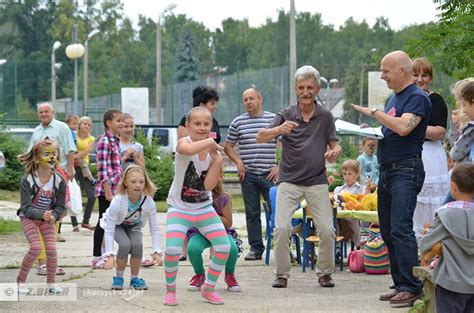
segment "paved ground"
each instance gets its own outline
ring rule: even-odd
[[[388,275],[376,276],[337,271],[334,275],[336,288],[321,288],[317,283],[315,272],[310,270],[303,274],[299,266],[293,267],[288,289],[272,289],[270,284],[274,277],[273,259],[268,267],[262,261],[248,262],[240,258],[237,265],[236,275],[242,289],[241,293],[232,293],[224,290],[225,284],[220,277],[217,288],[226,303],[222,306],[214,306],[203,301],[198,293],[186,291],[189,278],[194,274],[189,262],[182,262],[178,276],[178,307],[166,307],[161,303],[165,288],[163,267],[143,268],[140,273],[150,287],[148,291],[134,291],[127,289],[122,292],[113,292],[109,289],[114,271],[92,270],[90,266],[92,243],[92,231],[82,230],[78,233],[73,233],[70,224],[64,224],[63,234],[67,241],[58,244],[59,264],[65,268],[67,275],[58,278],[58,283],[73,284],[67,296],[46,299],[40,296],[24,298],[16,302],[0,302],[0,311],[10,312],[14,310],[31,311],[73,312],[78,311],[153,311],[198,312],[204,311],[219,312],[292,312],[406,312],[407,309],[391,309],[389,304],[378,301],[378,294],[386,292],[391,279]],[[0,235],[0,287],[5,288],[7,283],[15,283],[19,265],[27,249],[27,244],[22,234]],[[0,216],[4,218],[15,218],[15,212],[18,204],[0,201]],[[245,233],[245,220],[243,214],[235,214],[234,222],[241,234]],[[28,283],[45,283],[46,277],[37,275],[33,269],[28,278]],[[151,242],[149,231],[145,228],[145,251],[151,251]],[[164,231],[165,214],[159,214],[160,229]],[[129,273],[127,268],[125,275],[127,283]],[[92,221],[97,221],[97,215],[93,215]],[[4,290],[0,290],[0,300]],[[74,301],[63,301],[76,298]]]

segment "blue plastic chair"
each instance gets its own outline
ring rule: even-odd
[[[265,264],[269,265],[270,252],[271,248],[271,244],[273,237],[273,232],[275,225],[276,200],[277,186],[270,188],[269,195],[270,205],[265,202],[263,204],[266,220],[266,231],[265,235],[266,241]],[[296,248],[296,259],[298,264],[301,264],[301,251],[300,242],[299,238],[297,234],[292,234],[291,239],[295,242]]]

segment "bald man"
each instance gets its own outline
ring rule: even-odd
[[[60,148],[60,165],[66,172],[69,179],[74,179],[74,173],[73,165],[74,161],[74,154],[77,150],[69,127],[63,122],[59,121],[54,118],[54,107],[49,103],[42,103],[38,105],[37,111],[40,123],[34,130],[29,145],[28,150],[30,150],[35,143],[47,137],[56,141]]]
[[[431,111],[431,104],[427,94],[416,86],[413,82],[412,77],[411,61],[408,55],[402,51],[395,51],[386,55],[381,62],[381,77],[394,92],[389,98],[383,111],[376,108],[372,109],[358,105],[351,105],[361,113],[373,117],[381,124],[384,137],[378,144],[378,160],[380,168],[378,191],[378,214],[382,237],[388,248],[390,262],[391,274],[395,287],[394,291],[380,296],[380,301],[389,301],[392,306],[396,307],[411,306],[415,300],[422,296],[422,283],[412,273],[413,266],[418,266],[418,249],[413,227],[413,216],[416,205],[417,197],[423,185],[425,174],[421,157],[425,135]]]

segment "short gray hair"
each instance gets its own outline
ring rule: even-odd
[[[296,70],[295,75],[295,83],[299,81],[299,80],[314,79],[317,84],[320,85],[320,74],[318,70],[312,66],[308,65],[304,65]]]
[[[42,106],[46,106],[50,107],[53,112],[55,111],[53,105],[51,103],[47,102],[41,102],[37,104],[37,109],[38,109]]]

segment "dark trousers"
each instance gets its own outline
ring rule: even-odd
[[[391,274],[395,286],[398,291],[405,291],[417,294],[422,293],[422,284],[420,280],[412,275],[412,268],[419,265],[418,260],[418,249],[413,227],[413,216],[417,200],[417,196],[420,191],[424,181],[425,174],[421,158],[412,158],[394,162],[380,167],[380,174],[378,192],[378,213],[382,237],[387,246],[389,254]]]
[[[99,218],[96,226],[94,231],[94,235],[93,256],[98,257],[102,255],[101,248],[104,236],[104,231],[100,226],[100,220],[108,207],[109,207],[110,203],[110,201],[106,200],[105,196],[100,196],[98,197],[99,205]]]
[[[75,175],[79,182],[82,188],[86,193],[87,197],[87,202],[84,211],[82,223],[84,224],[88,224],[90,223],[90,219],[96,199],[95,194],[95,189],[90,180],[83,176],[81,169],[77,166],[75,169]],[[71,219],[72,221],[72,216]]]
[[[436,303],[436,313],[474,313],[474,294],[465,294],[451,291],[440,286],[436,285],[435,293]]]
[[[245,174],[245,179],[241,182],[241,186],[245,209],[248,238],[251,251],[253,251],[259,254],[263,254],[265,248],[263,244],[262,236],[261,213],[260,195],[262,195],[265,201],[269,204],[269,189],[274,186],[273,182],[267,179],[268,173],[260,175],[249,173],[248,170]]]

